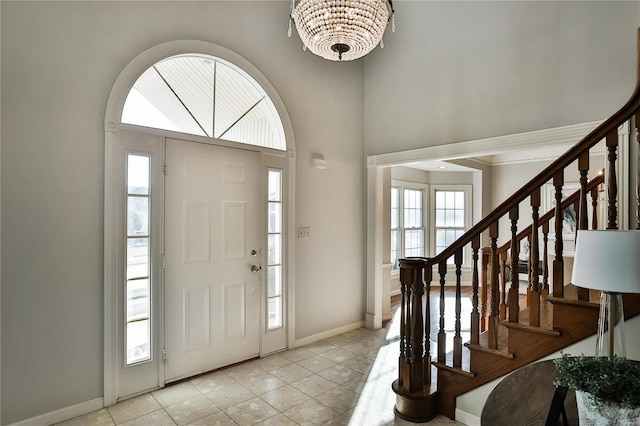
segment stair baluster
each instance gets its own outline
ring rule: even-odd
[[[548,220],[542,224],[543,244],[543,258],[542,262],[543,268],[543,273],[541,293],[542,297],[546,297],[549,293],[549,284],[548,280],[549,276],[548,255],[548,244],[549,224]]]
[[[472,344],[479,344],[480,326],[480,315],[478,307],[479,301],[478,295],[479,279],[479,273],[478,266],[480,242],[480,237],[478,234],[472,241],[472,261],[473,265],[472,280],[472,303],[471,326],[471,336],[470,340]]]
[[[563,222],[562,193],[562,187],[564,183],[564,175],[562,170],[553,177],[555,205],[554,219],[555,241],[555,255],[553,263],[553,296],[560,298],[564,296],[564,270],[563,247],[563,238],[562,234]]]
[[[498,280],[499,266],[499,262],[497,250],[498,226],[498,222],[496,221],[490,225],[490,230],[489,234],[491,239],[490,254],[490,308],[488,330],[488,346],[493,349],[497,348],[498,344],[499,309],[499,284]]]
[[[579,181],[580,183],[579,208],[576,209],[577,215],[577,230],[588,230],[587,199],[587,184],[588,180],[587,176],[589,167],[589,151],[587,150],[581,154],[578,161],[578,167],[580,175]],[[589,291],[590,290],[578,287],[578,300],[585,301],[589,301]]]
[[[453,353],[453,366],[456,367],[461,368],[462,364],[462,348],[461,325],[461,305],[462,301],[461,290],[461,271],[463,255],[461,248],[454,254],[454,260],[456,272],[456,288],[455,311],[455,329]]]
[[[481,332],[487,331],[488,317],[488,310],[489,274],[490,248],[486,247],[482,247],[482,260],[481,264],[482,270],[482,278],[481,285],[482,283],[481,294],[482,303],[481,306]]]
[[[598,205],[599,187],[593,187],[590,192],[592,209],[591,226],[591,230],[597,230],[599,222],[597,211],[598,211]]]
[[[431,349],[430,345],[431,317],[431,308],[430,304],[431,296],[432,268],[425,267],[424,272],[424,280],[426,301],[425,306],[425,315],[424,320],[425,324],[424,326],[425,334],[424,365],[424,379],[425,387],[429,387],[431,382]]]
[[[539,222],[540,194],[540,188],[538,187],[532,191],[530,196],[532,211],[532,222],[531,243],[529,257],[529,274],[528,303],[530,311],[529,324],[533,326],[540,326],[540,301],[539,278],[538,270],[539,260],[539,239],[537,230]]]
[[[438,346],[437,361],[444,364],[446,360],[446,343],[445,320],[445,289],[447,266],[446,259],[438,264],[438,272],[440,279],[440,290],[439,313],[439,330],[437,340]]]
[[[618,213],[617,210],[617,194],[618,190],[617,186],[616,167],[618,140],[618,135],[617,130],[608,133],[606,137],[607,155],[608,164],[607,171],[607,194],[608,202],[607,217],[608,215],[607,229],[618,229],[617,220]],[[592,228],[597,230],[597,227]]]
[[[500,321],[504,321],[506,318],[506,312],[507,308],[506,299],[506,278],[507,262],[507,258],[508,252],[504,251],[499,254],[499,260],[500,270],[499,274],[500,296],[499,315]]]
[[[519,216],[519,208],[516,204],[509,212],[509,216],[511,223],[511,246],[510,255],[511,259],[510,276],[511,285],[509,290],[508,303],[509,312],[508,319],[511,322],[518,322],[519,302],[519,273],[518,269],[519,253],[519,242],[517,232],[517,224]]]

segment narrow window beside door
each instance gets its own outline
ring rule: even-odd
[[[127,207],[126,224],[127,234],[126,263],[125,320],[126,364],[130,365],[151,360],[151,315],[150,258],[149,254],[150,244],[150,157],[146,156],[129,154],[127,158]]]
[[[283,240],[282,227],[283,218],[282,201],[282,171],[278,170],[269,170],[268,175],[268,228],[267,257],[267,329],[270,330],[282,327],[283,323],[282,306],[282,285],[283,281],[282,272],[282,244]]]

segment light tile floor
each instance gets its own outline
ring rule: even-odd
[[[389,425],[414,425],[394,416],[395,395],[391,388],[392,382],[397,378],[398,344],[398,327],[393,321],[381,330],[358,329],[305,346],[229,367],[176,384],[58,424],[66,426],[118,425],[135,426],[191,425],[195,426],[224,425],[352,425],[376,426]],[[462,424],[440,416],[428,423],[431,426]]]

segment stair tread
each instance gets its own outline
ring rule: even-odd
[[[467,368],[466,370],[462,368],[458,367],[453,367],[449,365],[437,362],[433,362],[433,365],[438,368],[446,370],[469,378],[473,378],[475,377],[475,373],[468,370]]]
[[[500,324],[505,327],[543,334],[558,336],[561,334],[560,331],[539,326],[532,326],[525,323],[517,322],[519,323],[505,321]]]
[[[560,298],[560,297],[547,296],[547,300],[553,304],[562,304],[578,306],[582,306],[588,308],[599,309],[600,305],[599,303],[595,303],[590,301],[586,301],[576,300],[564,297]]]
[[[493,354],[500,357],[509,359],[513,359],[514,355],[506,351],[498,349],[493,349],[479,344],[465,343],[465,346],[472,350],[478,350],[484,352]]]

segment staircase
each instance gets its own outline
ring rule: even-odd
[[[566,275],[563,241],[564,212],[571,207],[576,211],[576,229],[618,229],[618,128],[631,120],[638,136],[640,128],[640,28],[638,34],[638,84],[631,98],[623,107],[525,185],[436,257],[401,259],[400,264],[401,304],[399,375],[392,387],[396,394],[396,412],[402,418],[417,422],[426,421],[440,414],[454,419],[456,397],[596,333],[600,293],[573,286]],[[470,254],[472,270],[472,311],[470,315],[470,340],[463,343],[461,329],[461,279],[464,253]],[[454,337],[448,336],[445,327],[445,285],[456,287]],[[592,170],[589,166],[589,152],[603,140],[606,146],[607,157],[605,170]],[[521,288],[518,270],[519,249],[524,238],[530,244],[526,263],[527,289]],[[553,185],[555,208],[541,214],[541,189],[546,184]],[[565,176],[576,169],[579,175],[580,190],[563,199]],[[640,295],[624,295],[624,311],[627,318],[640,314]],[[640,172],[638,172],[635,195],[629,195],[628,205],[639,205],[631,229],[640,229]],[[439,318],[434,348],[430,341],[430,309],[434,302],[439,305]],[[498,247],[499,222],[510,224],[510,234],[501,240],[509,241]],[[599,203],[604,203],[605,218],[598,217]],[[522,216],[520,210],[526,202],[528,206]],[[588,218],[588,205],[592,206],[592,215]]]

